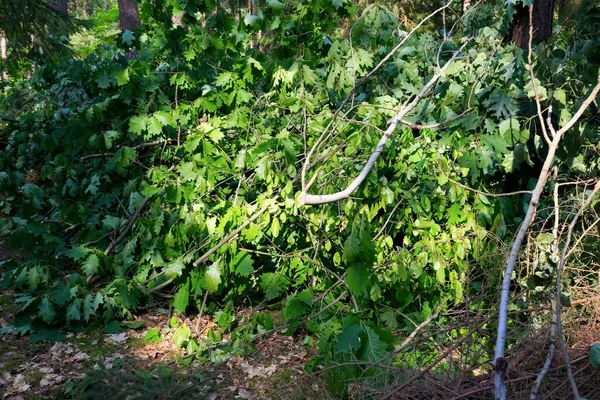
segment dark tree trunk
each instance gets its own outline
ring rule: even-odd
[[[533,42],[541,41],[550,37],[552,33],[554,6],[555,0],[533,0],[533,14],[532,18],[533,26]],[[529,7],[518,6],[517,11],[514,16],[513,21],[514,25],[513,30],[513,40],[516,45],[523,49],[527,49],[529,45],[529,29],[530,15]]]
[[[68,9],[67,0],[50,0],[49,2],[49,6],[53,9],[59,13],[64,15],[68,15]]]
[[[133,31],[141,26],[139,14],[136,0],[118,0],[119,16],[119,27],[123,32],[127,30]]]

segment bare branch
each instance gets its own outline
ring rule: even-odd
[[[493,363],[495,370],[494,384],[495,390],[495,398],[498,400],[504,400],[506,397],[506,388],[504,382],[506,363],[504,356],[508,320],[507,316],[509,301],[510,286],[512,275],[524,238],[532,223],[540,197],[544,189],[550,173],[556,151],[564,133],[575,124],[589,105],[595,98],[600,90],[600,75],[597,84],[568,123],[556,132],[548,148],[548,152],[541,171],[538,178],[537,184],[532,192],[528,208],[511,248],[504,273],[501,289],[501,294],[499,310],[498,329],[494,359]]]
[[[356,92],[361,85],[384,65],[406,42],[423,24],[438,13],[450,6],[453,0],[450,0],[447,4],[432,13],[426,17],[405,36],[373,69],[362,78],[359,81],[350,92],[335,112],[330,121],[323,132],[309,151],[306,157],[301,173],[301,183],[303,192],[308,190],[306,183],[306,175],[311,158],[314,152],[319,146],[326,136],[331,128],[340,112]]]
[[[557,271],[556,288],[556,309],[557,331],[558,340],[562,351],[573,393],[576,400],[580,398],[578,389],[575,381],[566,346],[562,333],[561,309],[562,275],[567,258],[567,254],[571,240],[573,230],[578,221],[579,217],[583,214],[584,210],[587,209],[595,196],[600,189],[600,181],[598,181],[592,191],[571,221],[568,228],[566,241],[564,245]]]
[[[303,187],[301,192],[298,197],[298,201],[302,204],[308,204],[315,205],[328,203],[347,198],[355,191],[368,175],[389,139],[399,123],[419,102],[429,91],[448,67],[452,64],[468,43],[468,39],[460,48],[432,78],[427,83],[413,100],[407,105],[401,108],[396,115],[389,121],[389,125],[375,149],[371,154],[367,162],[357,177],[350,184],[347,188],[337,193],[326,195],[316,195],[308,194],[306,185]],[[308,164],[308,155],[305,161],[305,166]]]

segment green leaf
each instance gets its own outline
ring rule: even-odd
[[[53,322],[56,316],[56,313],[53,305],[47,297],[44,297],[41,301],[39,307],[39,311],[38,315],[43,319],[43,321],[49,324]]]
[[[347,285],[351,292],[356,295],[362,295],[367,289],[369,285],[369,269],[362,265],[360,266],[353,266],[347,269],[347,275],[344,281]]]
[[[151,328],[153,329],[149,329],[145,336],[145,342],[146,344],[155,343],[160,343],[162,339],[161,335],[158,328]]]
[[[379,335],[370,327],[366,326],[364,329],[363,342],[361,348],[361,353],[359,357],[361,360],[368,361],[377,362],[385,357],[387,353],[387,344],[381,340]]]
[[[266,298],[267,300],[271,300],[276,298],[280,296],[287,288],[289,284],[289,279],[283,275],[279,273],[265,273],[260,276],[261,281],[260,285],[265,292]]]
[[[360,335],[362,330],[360,324],[346,324],[343,330],[337,337],[337,342],[335,348],[335,352],[350,352],[357,351],[360,347]]]
[[[119,136],[119,131],[110,130],[105,132],[103,134],[106,147],[108,149],[112,148],[113,140]]]
[[[104,332],[108,334],[114,334],[122,332],[123,330],[119,321],[111,321],[110,323],[106,325],[103,329]]]
[[[69,305],[67,309],[66,316],[67,321],[77,321],[81,320],[81,301],[79,298],[75,298],[73,302]]]
[[[211,130],[209,134],[209,136],[214,143],[219,143],[219,142],[224,136],[223,132],[220,129],[216,128],[212,130]]]
[[[244,22],[246,26],[253,26],[256,24],[257,24],[260,19],[258,16],[250,14],[247,14],[244,18]]]
[[[172,276],[181,276],[182,273],[185,267],[182,258],[179,258],[169,264],[165,271],[165,274]]]
[[[271,8],[275,10],[280,10],[284,8],[285,7],[284,3],[281,2],[277,0],[267,0],[267,5]]]
[[[87,323],[91,316],[96,314],[96,312],[98,309],[99,305],[103,303],[103,296],[98,292],[94,298],[91,294],[87,294],[84,299],[83,306],[84,318]]]
[[[135,36],[133,34],[130,30],[126,30],[122,35],[122,44],[126,44],[130,46],[132,45],[134,40],[135,40]]]
[[[189,327],[185,324],[182,325],[176,329],[173,335],[173,343],[179,348],[181,348],[186,341],[190,338],[191,334]]]
[[[60,306],[62,306],[66,304],[71,300],[72,296],[71,288],[69,285],[65,285],[61,284],[57,288],[52,295],[52,301],[56,304]]]
[[[242,251],[237,253],[233,260],[231,261],[230,265],[230,269],[236,273],[236,274],[244,277],[248,277],[254,270],[253,265],[254,261],[250,255],[246,251]]]
[[[146,128],[150,137],[155,137],[161,135],[162,131],[163,124],[156,118],[154,117],[148,117],[146,120]]]
[[[89,276],[90,275],[95,274],[98,270],[100,262],[99,257],[95,254],[91,254],[86,260],[82,266],[82,269],[85,274]]]
[[[590,347],[590,354],[589,361],[590,365],[594,367],[595,368],[600,369],[600,343],[596,343]]]
[[[556,89],[554,93],[554,97],[561,105],[566,106],[566,94],[564,90],[559,88],[560,89]]]
[[[122,326],[128,329],[135,330],[139,329],[145,326],[145,322],[141,320],[137,320],[139,321],[123,322],[121,324]]]
[[[370,268],[375,261],[376,251],[372,239],[371,227],[367,218],[364,214],[355,217],[352,227],[352,231],[350,237],[345,241],[342,259],[350,266],[360,266],[366,269]]]
[[[44,275],[42,269],[38,266],[34,266],[36,267],[29,268],[27,274],[27,280],[30,290],[36,290],[37,288],[44,279]]]
[[[129,70],[127,67],[125,70],[119,71],[115,74],[115,78],[118,86],[122,86],[129,82]]]
[[[278,237],[280,230],[280,225],[279,220],[277,217],[273,217],[271,224],[271,232],[274,238]]]
[[[153,114],[153,115],[163,126],[167,126],[168,125],[174,127],[178,126],[177,125],[175,120],[173,117],[170,112],[164,111],[158,111]]]
[[[218,260],[209,266],[205,273],[204,279],[204,283],[203,287],[211,293],[213,293],[217,290],[219,285],[221,282],[221,274]]]
[[[110,85],[110,78],[106,70],[103,70],[102,72],[96,80],[96,81],[101,89],[105,89],[109,87]]]
[[[146,117],[144,116],[134,116],[130,118],[129,123],[129,131],[133,133],[140,134],[146,129]]]
[[[380,317],[389,330],[395,330],[398,326],[397,318],[396,313],[392,310],[387,310],[383,313],[382,313]]]
[[[184,284],[186,285],[181,286],[175,295],[173,301],[173,306],[179,313],[184,313],[189,303],[189,298],[190,294],[189,289],[189,284]]]

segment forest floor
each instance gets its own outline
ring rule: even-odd
[[[0,398],[9,400],[74,398],[83,399],[149,399],[164,400],[184,397],[194,399],[284,399],[288,400],[312,398],[325,400],[331,398],[321,377],[306,375],[303,371],[304,364],[314,354],[314,349],[301,345],[298,339],[276,333],[256,339],[254,352],[240,355],[218,364],[195,361],[188,364],[167,333],[159,343],[145,343],[146,331],[155,327],[166,327],[171,319],[167,311],[158,309],[138,315],[130,325],[138,329],[126,329],[118,333],[106,333],[99,330],[87,333],[67,333],[64,340],[55,343],[43,342],[31,344],[29,336],[20,337],[10,334],[0,335]],[[19,306],[12,291],[0,291],[0,328],[8,325]],[[213,323],[205,316],[200,323],[206,327]],[[8,257],[0,245],[0,261]]]

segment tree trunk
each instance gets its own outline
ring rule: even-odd
[[[3,32],[0,31],[0,51],[1,57],[3,61],[2,70],[1,80],[8,81],[8,75],[6,62],[7,56],[7,46],[6,37],[5,37]]]
[[[118,0],[119,16],[119,27],[123,32],[127,30],[131,31],[135,30],[141,26],[139,14],[136,0]]]
[[[65,15],[66,17],[68,14],[68,9],[67,0],[50,0],[49,2],[49,6],[54,10],[61,14]]]
[[[533,0],[533,42],[541,41],[550,37],[552,33],[553,17],[555,0]],[[514,26],[513,29],[513,40],[516,45],[523,49],[527,49],[529,45],[529,23],[530,19],[529,12],[529,7],[524,7],[519,5],[513,19]]]

